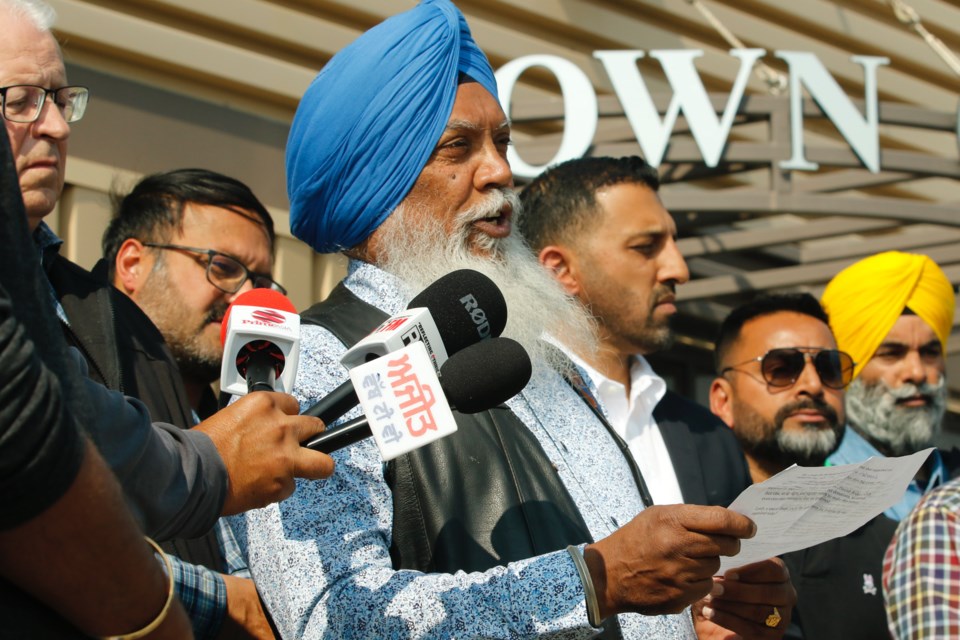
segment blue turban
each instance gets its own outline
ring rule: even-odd
[[[407,195],[432,153],[445,128],[452,111],[460,73],[468,75],[497,98],[496,84],[491,65],[473,40],[463,14],[448,0],[425,0],[413,9],[385,20],[336,54],[311,83],[297,109],[285,149],[291,232],[322,254],[353,247],[371,234]]]

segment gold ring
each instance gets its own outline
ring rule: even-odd
[[[765,621],[765,625],[770,628],[774,628],[778,626],[782,619],[782,618],[776,606],[773,609],[773,613],[767,617]]]

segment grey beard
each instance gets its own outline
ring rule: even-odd
[[[503,335],[519,342],[531,356],[535,377],[550,369],[568,373],[572,365],[566,357],[542,339],[546,334],[556,337],[579,353],[593,353],[596,349],[596,332],[592,318],[575,299],[568,295],[536,258],[520,237],[514,234],[502,239],[472,233],[470,223],[498,212],[506,201],[511,202],[515,216],[520,213],[519,200],[511,189],[494,191],[485,202],[457,215],[454,233],[447,232],[440,217],[422,213],[414,215],[412,207],[429,205],[402,202],[381,227],[381,245],[387,249],[377,265],[401,279],[404,297],[409,299],[435,280],[456,269],[470,268],[489,276],[504,295],[508,309],[508,320]]]
[[[846,412],[849,423],[874,444],[886,449],[895,456],[913,453],[929,446],[940,431],[941,422],[946,410],[946,388],[945,379],[942,375],[938,384],[925,383],[918,385],[907,383],[897,388],[891,388],[882,381],[867,385],[859,377],[851,383],[846,394]],[[918,394],[927,395],[933,400],[929,405],[915,408],[897,405],[896,400]]]
[[[807,398],[782,406],[769,422],[747,407],[736,411],[734,433],[746,453],[758,460],[778,463],[784,467],[794,464],[802,466],[821,466],[826,458],[839,446],[844,427],[841,416],[822,400],[815,398]],[[783,424],[790,414],[800,408],[817,409],[826,417],[830,428],[811,427],[799,432],[783,430]]]

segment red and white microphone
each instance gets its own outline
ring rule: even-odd
[[[409,345],[350,369],[350,377],[373,436],[384,460],[389,460],[456,431],[457,425],[423,341],[415,341]]]
[[[221,325],[221,341],[224,347],[220,384],[223,392],[240,395],[255,391],[279,391],[290,393],[293,389],[298,365],[300,332],[300,318],[292,302],[286,296],[274,290],[261,288],[251,290],[237,297],[227,310]]]

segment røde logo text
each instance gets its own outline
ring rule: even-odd
[[[469,294],[460,299],[461,304],[463,304],[464,308],[469,314],[472,320],[477,327],[477,331],[481,338],[489,338],[491,329],[484,310],[480,308],[478,303],[473,295]]]

